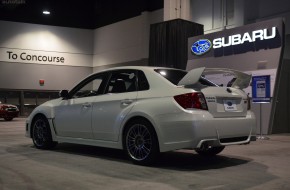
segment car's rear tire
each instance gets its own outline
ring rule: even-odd
[[[13,120],[13,117],[4,117],[5,122],[6,121],[10,121]]]
[[[131,161],[136,164],[141,165],[147,165],[151,164],[155,161],[157,156],[159,153],[159,146],[157,136],[151,123],[144,119],[138,119],[128,123],[123,136],[123,144],[124,150]]]
[[[203,156],[214,156],[218,154],[224,150],[225,146],[220,146],[218,147],[212,147],[205,149],[195,149],[195,151],[199,154]]]
[[[44,116],[37,116],[34,120],[32,124],[32,139],[34,144],[36,148],[41,149],[49,149],[53,148],[58,144],[52,140],[52,137],[48,121]]]

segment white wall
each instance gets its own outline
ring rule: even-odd
[[[0,21],[1,34],[0,37],[0,62],[14,62],[21,63],[44,64],[93,67],[129,62],[135,62],[139,60],[148,59],[149,55],[149,46],[150,24],[163,21],[163,9],[151,12],[144,12],[139,16],[122,21],[93,30],[61,27],[13,22]],[[51,63],[36,61],[31,61],[21,60],[19,56],[24,50],[27,54],[64,57],[66,61],[65,63]],[[12,52],[19,55],[16,60],[9,58],[7,51],[14,51]]]
[[[92,73],[93,47],[93,30],[89,30],[33,24],[2,21],[0,21],[0,26],[1,30],[0,35],[0,89],[28,89],[51,90],[69,89],[86,76]],[[65,61],[63,62],[47,62],[35,60],[21,60],[20,55],[24,53],[32,55],[43,56],[51,56],[64,57]],[[6,52],[12,52],[19,56],[15,59],[9,58],[9,54]],[[42,86],[39,84],[39,79],[44,79],[46,84]]]
[[[225,0],[191,0],[191,21],[199,23],[204,25],[205,33],[210,33],[220,31],[226,28],[228,29],[247,24],[270,19],[274,18],[281,17],[285,19],[285,24],[286,34],[290,34],[290,0]]]
[[[96,67],[121,63],[139,60],[143,59],[147,59],[149,55],[149,44],[150,24],[163,21],[163,10],[159,10],[152,12],[144,12],[139,16],[116,23],[99,28],[94,31],[94,51],[93,66]]]
[[[272,1],[274,0],[245,0],[245,23],[253,23],[253,22],[266,20],[279,17],[284,18],[285,26],[285,32],[286,34],[290,34],[290,1],[288,0],[278,0]]]
[[[34,24],[0,21],[1,34],[0,37],[0,48],[1,56],[0,61],[11,62],[24,62],[20,60],[9,60],[6,51],[13,51],[19,53],[24,51],[28,51],[32,54],[51,55],[67,57],[67,61],[63,64],[57,64],[61,65],[84,66],[92,67],[93,40],[93,32],[94,31],[90,30],[51,26]]]
[[[242,11],[244,6],[243,0],[202,0],[204,1],[196,0],[191,0],[190,6],[191,8],[191,21],[204,25],[204,33],[210,33],[220,31],[227,27],[227,29],[243,25],[243,18],[244,16]]]
[[[113,64],[126,64],[147,65],[149,53],[149,44],[150,24],[163,21],[163,10],[158,10],[153,12],[145,12],[139,16],[106,26],[95,30],[91,30],[72,28],[51,26],[34,24],[0,21],[0,89],[33,89],[50,90],[69,89],[86,76],[99,69],[114,66]],[[20,58],[23,53],[38,57],[49,56],[64,57],[64,63],[58,62],[47,62],[36,60],[24,60]],[[45,80],[45,86],[39,86],[39,78]],[[16,59],[9,57],[9,52],[13,52],[17,57]]]
[[[191,5],[191,20],[194,22],[204,25],[204,30],[206,31],[213,30],[216,26],[214,25],[218,25],[218,27],[222,27],[221,26],[221,16],[219,16],[215,18],[214,15],[214,2],[211,0],[206,0],[200,1],[196,0],[192,0]],[[216,2],[220,2],[220,0],[216,0]]]

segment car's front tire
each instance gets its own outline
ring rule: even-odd
[[[195,149],[195,151],[199,154],[203,156],[214,156],[218,154],[224,150],[225,146],[219,146],[217,147],[212,147],[205,149]]]
[[[159,153],[159,146],[157,136],[151,123],[144,119],[138,119],[131,122],[129,122],[125,131],[123,141],[123,146],[125,151],[129,158],[129,159],[133,161],[133,163],[141,165],[148,165],[153,163]]]
[[[32,124],[32,139],[34,144],[36,148],[43,149],[49,149],[53,148],[58,144],[52,140],[52,137],[48,121],[44,116],[37,116],[34,120]]]

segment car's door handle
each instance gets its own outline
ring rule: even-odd
[[[87,108],[91,107],[91,103],[85,103],[81,105],[85,108]]]
[[[126,106],[132,103],[134,101],[130,99],[124,99],[126,100],[121,100],[121,104],[125,106]]]

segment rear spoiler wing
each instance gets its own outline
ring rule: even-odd
[[[195,69],[189,71],[180,81],[177,85],[191,86],[196,84],[199,80],[203,74],[214,74],[229,73],[233,75],[236,79],[233,83],[231,87],[236,88],[243,89],[248,87],[250,83],[251,79],[252,76],[242,72],[236,70],[225,68],[208,68],[203,67]]]

